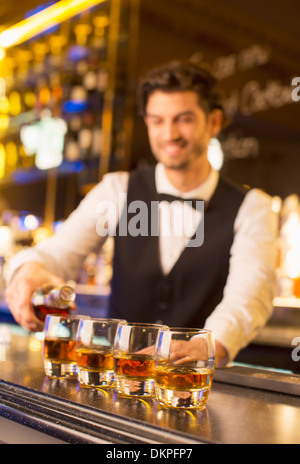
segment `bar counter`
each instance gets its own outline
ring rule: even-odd
[[[0,442],[20,444],[24,443],[115,444],[179,445],[248,443],[283,444],[300,443],[300,376],[237,365],[216,371],[212,390],[206,410],[201,411],[164,409],[154,400],[122,398],[114,390],[110,391],[82,388],[76,380],[61,380],[48,378],[44,375],[42,352],[42,334],[28,334],[16,325],[1,324],[0,332]]]

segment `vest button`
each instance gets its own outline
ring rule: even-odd
[[[159,310],[162,312],[167,312],[169,308],[169,305],[167,303],[161,302],[160,302],[158,306]]]
[[[172,296],[172,288],[170,284],[166,282],[163,282],[159,285],[158,290],[158,294],[159,300],[166,302],[170,301],[170,300]]]

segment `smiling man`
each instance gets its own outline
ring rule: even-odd
[[[215,109],[207,115],[199,105],[199,99],[195,91],[176,91],[169,93],[156,90],[150,97],[146,107],[145,121],[148,129],[149,139],[152,151],[157,160],[163,164],[167,175],[175,186],[184,191],[189,191],[199,186],[208,176],[211,168],[207,158],[208,145],[212,137],[217,135],[221,127],[223,115],[221,109]]]
[[[224,365],[254,338],[259,328],[265,324],[271,313],[275,287],[275,273],[277,218],[271,208],[271,198],[258,189],[248,191],[226,180],[211,168],[207,155],[209,142],[221,129],[223,118],[222,98],[215,80],[206,70],[191,64],[175,62],[153,70],[141,80],[138,89],[138,105],[147,127],[151,149],[157,161],[156,166],[129,172],[110,173],[90,192],[56,235],[35,247],[19,254],[12,260],[10,284],[7,291],[7,300],[16,321],[29,330],[37,330],[40,326],[33,313],[30,301],[33,292],[44,283],[53,282],[57,285],[69,279],[76,279],[85,257],[104,243],[105,237],[100,231],[106,229],[107,221],[105,214],[99,217],[99,203],[108,201],[117,212],[114,223],[107,230],[115,240],[112,287],[109,316],[137,322],[158,322],[177,327],[204,327],[212,330],[215,336],[217,365]],[[135,211],[134,207],[141,203],[145,205],[150,223],[154,205],[159,204],[159,228],[149,226],[149,233],[122,233],[124,223],[129,224]],[[174,227],[188,219],[186,205],[192,210],[196,202],[195,222],[188,233],[165,232],[165,218],[170,217]],[[197,247],[186,246],[200,228],[204,227],[204,241]],[[197,204],[205,203],[204,217]],[[174,208],[174,215],[170,214],[169,200]]]

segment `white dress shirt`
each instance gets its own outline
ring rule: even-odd
[[[205,328],[212,330],[216,339],[225,346],[231,359],[254,338],[260,328],[265,325],[272,312],[276,283],[275,271],[276,253],[276,239],[278,231],[278,219],[271,207],[271,197],[256,188],[247,193],[236,218],[234,226],[235,238],[231,249],[230,268],[223,299],[206,321]],[[32,248],[24,250],[12,258],[10,265],[10,277],[23,264],[29,261],[37,261],[43,263],[48,270],[66,280],[76,280],[84,260],[88,254],[98,249],[105,240],[105,231],[113,235],[124,207],[128,187],[129,173],[125,172],[108,173],[99,184],[88,194],[55,235]],[[212,169],[208,178],[195,190],[183,194],[170,183],[165,173],[163,165],[158,164],[155,173],[156,186],[158,193],[166,193],[184,198],[198,198],[208,201],[213,194],[218,183],[219,174]],[[187,236],[164,234],[164,222],[160,220],[160,253],[161,267],[164,274],[168,274],[178,259],[187,243]],[[107,202],[114,207],[116,214],[110,216],[109,225],[105,214],[99,214],[101,202]],[[190,235],[193,236],[201,218],[199,212]],[[159,212],[164,217],[164,208],[168,208],[169,204],[163,203]],[[183,207],[183,203],[178,202],[177,208]]]

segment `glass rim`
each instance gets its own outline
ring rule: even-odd
[[[169,328],[168,332],[175,333],[184,333],[207,334],[213,334],[212,330],[208,329],[193,328],[177,327],[169,327]]]
[[[46,323],[46,320],[51,318],[54,319],[69,320],[67,319],[74,320],[82,320],[86,319],[89,320],[91,319],[89,316],[77,314],[60,315],[58,314],[47,314],[45,320]]]
[[[121,323],[125,325],[127,324],[127,321],[124,319],[106,318],[104,318],[88,317],[84,319],[86,319],[89,321],[94,323],[115,322],[120,324]]]
[[[129,322],[126,321],[126,324],[119,324],[122,325],[132,327],[143,328],[141,327],[150,328],[161,328],[169,330],[169,326],[162,324],[151,323]]]

